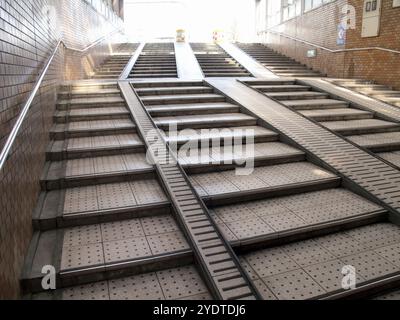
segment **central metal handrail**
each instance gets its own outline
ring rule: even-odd
[[[97,45],[114,34],[123,30],[122,28],[118,28],[107,35],[97,40],[87,47],[83,49],[77,49],[71,48],[66,45],[62,39],[59,40],[55,48],[46,63],[41,73],[39,78],[35,84],[29,96],[22,109],[14,126],[11,131],[3,148],[0,154],[0,171],[2,170],[5,164],[8,159],[13,145],[29,110],[30,110],[32,103],[46,75],[48,70],[54,59],[59,49],[62,45],[67,49],[83,53]]]

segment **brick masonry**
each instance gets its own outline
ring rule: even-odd
[[[49,141],[49,131],[52,125],[52,116],[54,111],[58,87],[61,81],[87,76],[105,57],[117,43],[106,41],[82,55],[63,48],[59,50],[35,99],[14,145],[9,159],[0,173],[0,299],[15,299],[21,296],[19,281],[24,260],[32,235],[32,216],[40,191],[39,181],[45,160],[45,151]],[[68,46],[81,49],[87,46],[104,35],[109,33],[122,23],[121,19],[114,17],[112,21],[96,11],[83,0],[0,0],[0,148],[2,148],[40,72],[61,36]],[[91,65],[85,63],[90,55]],[[114,37],[113,41],[117,41],[120,37]]]
[[[310,42],[333,50],[372,47],[382,47],[396,50],[400,50],[400,8],[392,8],[393,0],[382,0],[382,11],[380,33],[378,37],[366,38],[361,38],[363,0],[338,0],[310,11],[300,16],[287,21],[272,29],[296,38]],[[357,78],[370,80],[400,89],[400,73],[399,54],[375,50],[333,53],[317,48],[317,58],[306,58],[307,50],[315,48],[270,32],[263,40],[274,49],[295,59],[331,77],[352,78]],[[337,45],[337,29],[342,17],[341,9],[347,4],[353,5],[356,10],[356,30],[348,30],[346,45]]]

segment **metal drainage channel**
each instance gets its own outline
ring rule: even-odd
[[[148,113],[137,96],[132,86],[127,82],[120,82],[119,86],[144,142],[157,171],[174,208],[182,228],[190,243],[205,280],[215,299],[222,300],[230,300],[249,299],[260,300],[261,296],[248,277],[231,247],[216,226],[209,213],[207,208],[194,190],[183,170],[180,166]],[[157,135],[153,141],[149,141],[148,137],[149,133]]]
[[[364,194],[373,201],[379,203],[391,212],[390,218],[393,223],[400,224],[400,171],[345,140],[336,134],[286,107],[279,102],[265,96],[250,86],[251,81],[242,82],[237,80],[231,81],[228,85],[228,80],[214,80],[208,79],[207,82],[218,91],[227,96],[256,116],[264,121],[293,142],[322,165],[339,175],[355,189]]]

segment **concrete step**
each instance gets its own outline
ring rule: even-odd
[[[121,66],[121,67],[110,69],[112,68],[105,68],[97,69],[94,74],[93,76],[99,76],[97,77],[104,76],[112,76],[121,74],[124,68],[124,66]]]
[[[281,100],[281,102],[285,105],[289,106],[297,110],[305,110],[326,109],[337,109],[348,108],[349,104],[346,102],[340,100],[328,99],[313,99],[309,100]]]
[[[155,67],[151,69],[139,69],[139,70],[135,68],[130,72],[133,74],[151,74],[170,73],[175,73],[177,69],[176,67],[159,67],[155,68]]]
[[[130,78],[176,78],[178,77],[177,73],[169,73],[151,74],[144,74],[140,73],[142,74],[130,74]]]
[[[155,272],[147,273],[145,271],[133,276],[107,280],[69,288],[57,290],[54,294],[36,294],[31,296],[31,300],[136,300],[212,300],[212,295],[208,291],[206,284],[203,281],[194,264],[189,264],[185,260],[181,262],[180,267],[169,268],[162,266]],[[143,283],[152,283],[154,286],[148,289],[143,287]],[[175,279],[179,279],[178,283]]]
[[[399,291],[393,289],[388,293],[388,287],[393,287],[396,282],[378,281],[398,275],[398,263],[393,258],[388,256],[387,251],[397,256],[399,243],[397,226],[387,223],[375,223],[370,226],[359,226],[350,230],[338,231],[330,235],[320,236],[313,241],[303,240],[297,244],[282,244],[267,248],[261,248],[256,251],[240,256],[240,262],[250,275],[253,281],[265,300],[285,300],[324,299],[357,292],[354,290],[345,292],[341,285],[343,277],[342,270],[345,265],[354,265],[357,269],[357,290],[362,294],[363,288],[372,285],[374,289],[374,300],[397,300],[399,296]],[[187,266],[182,268],[168,269],[146,274],[141,273],[132,277],[93,283],[60,290],[53,295],[35,295],[32,299],[98,300],[112,300],[119,299],[134,300],[155,299],[159,300],[168,299],[198,300],[211,298],[194,267]],[[154,283],[154,291],[143,287],[142,283]],[[377,261],[378,267],[369,265],[371,260]],[[383,233],[390,233],[390,238],[379,237]],[[161,293],[168,292],[167,296]]]
[[[112,76],[121,74],[121,73],[123,70],[123,68],[116,70],[112,70],[105,68],[107,69],[103,69],[96,71],[96,76],[108,76],[112,75]]]
[[[220,146],[197,148],[182,148],[177,151],[179,161],[188,174],[193,174],[215,172],[225,170],[230,170],[234,169],[238,166],[248,167],[253,166],[257,167],[264,166],[305,161],[306,159],[304,152],[279,142],[268,142],[266,143],[248,143],[244,145],[235,144],[234,146],[229,145],[225,146]]]
[[[118,85],[117,82],[105,81],[95,81],[89,80],[91,81],[78,81],[68,82],[61,84],[60,89],[60,91],[67,91],[75,93],[80,93],[95,92],[99,90],[116,89],[118,89]]]
[[[121,64],[129,62],[130,58],[131,57],[126,57],[128,58],[114,59],[110,59],[105,61],[102,65],[113,64]]]
[[[46,165],[43,176],[41,180],[42,190],[53,190],[69,188],[81,187],[100,184],[114,183],[149,178],[155,178],[155,172],[152,165],[147,162],[145,154],[138,153],[128,154],[98,157],[93,157],[71,160],[48,162]]]
[[[211,94],[215,91],[212,88],[204,86],[188,87],[184,87],[180,86],[182,87],[176,87],[144,88],[140,89],[140,88],[136,89],[136,92],[142,97],[147,96],[164,95],[168,95],[191,94]]]
[[[188,95],[176,95],[154,96],[150,96],[142,97],[141,99],[146,106],[158,105],[173,104],[203,103],[225,102],[226,98],[223,96],[216,94],[192,94]]]
[[[371,94],[374,97],[379,98],[377,99],[392,98],[398,98],[399,101],[400,99],[400,91],[393,91],[389,89],[387,90],[375,90],[371,92],[366,92],[363,90],[359,90],[360,92],[365,93]]]
[[[311,90],[311,87],[307,86],[297,85],[256,85],[252,87],[263,92],[289,92],[302,91],[300,92]]]
[[[337,121],[321,122],[322,125],[336,132],[346,136],[353,135],[357,135],[375,133],[379,133],[392,131],[396,131],[400,130],[400,124],[382,120],[376,119],[367,119],[363,120],[357,120],[341,121]]]
[[[284,66],[293,67],[300,66],[305,67],[302,65],[297,63],[293,60],[285,58],[259,58],[260,62],[269,66],[275,67]]]
[[[175,61],[175,57],[173,54],[161,53],[159,54],[150,54],[142,55],[139,57],[139,61]]]
[[[226,69],[214,68],[203,68],[203,72],[207,74],[216,74],[223,73],[228,74],[245,73],[249,73],[242,68],[238,67],[231,67]]]
[[[330,189],[268,199],[252,201],[239,204],[215,207],[212,212],[215,220],[228,239],[232,242],[241,241],[244,247],[257,239],[258,244],[262,241],[264,248],[277,245],[279,238],[283,239],[290,234],[297,241],[304,239],[307,230],[321,231],[329,225],[338,227],[342,220],[342,228],[351,221],[364,221],[374,216],[385,219],[385,209],[343,188]],[[307,237],[315,237],[315,234]],[[272,266],[267,264],[267,268]],[[269,258],[273,259],[274,255]]]
[[[389,162],[400,168],[400,151],[390,151],[392,152],[387,152],[377,153],[377,155]],[[400,147],[397,148],[400,150]]]
[[[50,134],[50,138],[54,140],[62,140],[70,138],[85,137],[92,137],[96,136],[129,133],[136,133],[136,127],[132,120],[128,118],[129,119],[99,120],[95,120],[75,121],[69,122],[65,124],[57,124],[51,129]]]
[[[326,99],[328,96],[328,94],[312,91],[307,91],[301,92],[296,91],[294,92],[272,92],[267,94],[268,96],[277,100],[285,101],[286,100],[300,100],[319,99]]]
[[[156,63],[158,62],[149,63],[145,62],[147,63],[138,63],[134,66],[133,70],[150,70],[155,68],[159,69],[166,68],[176,68],[176,64],[175,62],[165,63]]]
[[[88,225],[92,225],[97,223],[112,222],[135,218],[154,216],[161,214],[167,214],[171,212],[171,207],[169,202],[155,176],[148,169],[146,177],[137,175],[132,171],[125,174],[124,178],[117,177],[115,181],[104,183],[100,181],[112,180],[110,175],[107,179],[105,172],[99,173],[102,177],[97,184],[85,184],[83,176],[69,176],[65,181],[69,180],[67,184],[77,184],[73,179],[79,179],[84,185],[75,187],[67,187],[63,189],[54,188],[42,194],[33,218],[35,229],[45,231],[60,228],[64,228]],[[47,180],[49,184],[54,183],[54,187],[58,183],[56,179],[52,182]]]
[[[233,61],[217,62],[213,62],[209,61],[207,62],[201,62],[200,64],[202,68],[206,68],[210,69],[214,68],[229,69],[233,67],[239,67],[241,66],[237,63]]]
[[[80,98],[75,98],[67,100],[59,100],[57,104],[57,110],[64,111],[68,109],[80,109],[92,107],[97,107],[95,108],[104,107],[108,108],[111,107],[121,107],[125,106],[125,102],[123,98],[119,96],[120,97],[102,97]]]
[[[227,113],[234,113],[239,112],[239,107],[235,105],[228,103],[203,103],[199,104],[188,104],[166,105],[160,105],[147,107],[147,109],[153,117],[173,116],[196,115],[212,114]]]
[[[102,156],[121,154],[136,152],[144,152],[144,146],[140,138],[135,134],[121,134],[119,135],[109,135],[78,138],[72,138],[60,141],[52,141],[50,144],[46,153],[46,157],[48,161],[58,161],[70,159],[77,159],[89,157]]]
[[[392,301],[396,301],[400,300],[400,290],[398,289],[393,290],[384,292],[386,293],[380,294],[374,297],[374,300]]]
[[[339,299],[343,297],[359,294],[360,298],[366,295],[386,290],[391,283],[395,284],[400,271],[397,258],[399,254],[400,238],[399,226],[389,223],[375,223],[370,225],[355,228],[348,231],[339,231],[330,235],[302,241],[296,243],[277,246],[252,252],[244,256],[244,263],[252,272],[254,280],[258,279],[259,289],[266,299],[293,300],[299,300],[310,299],[315,300],[327,298]],[[356,279],[356,290],[347,291],[342,288],[342,282],[343,276],[342,271],[345,266],[352,266],[357,270]],[[390,282],[391,277],[395,278]]]
[[[236,60],[231,57],[226,55],[221,55],[210,54],[206,55],[196,55],[197,60],[202,63],[202,62],[207,63],[207,62],[220,63],[232,62],[236,63]]]
[[[353,120],[370,119],[374,118],[373,113],[366,111],[355,109],[345,108],[339,109],[326,109],[304,110],[300,111],[303,115],[316,121],[336,121]]]
[[[233,59],[228,57],[214,58],[202,58],[198,57],[197,59],[200,64],[209,65],[234,65],[239,64]]]
[[[226,114],[195,115],[184,116],[164,117],[154,118],[156,125],[162,129],[166,130],[170,130],[171,128],[175,128],[179,130],[184,129],[218,128],[224,127],[243,126],[254,126],[257,124],[257,120],[250,116],[244,114],[238,113],[230,113]]]
[[[370,84],[362,84],[357,83],[353,84],[346,84],[346,87],[350,89],[355,89],[355,90],[359,89],[376,90],[381,90],[388,89],[388,87],[384,85]]]
[[[130,72],[133,74],[151,74],[168,73],[172,73],[176,72],[177,69],[176,66],[167,67],[167,66],[164,67],[160,66],[162,67],[144,68],[146,69],[135,68]]]
[[[140,82],[136,82],[134,83],[134,87],[138,89],[147,88],[160,88],[181,87],[195,87],[202,86],[205,84],[201,81],[180,81],[182,80],[177,81],[173,81],[173,80],[169,81],[161,80],[162,81],[154,80],[152,81]]]
[[[301,70],[292,69],[284,71],[279,71],[279,74],[286,75],[288,76],[295,75],[299,76],[304,74],[307,75],[320,75],[320,73],[316,71],[314,71],[307,69]]]
[[[91,78],[93,79],[98,80],[106,80],[115,79],[119,77],[119,74],[114,74],[116,75],[95,75]]]
[[[299,65],[294,62],[289,60],[279,59],[281,60],[272,60],[264,59],[259,61],[261,63],[268,67],[291,67],[297,65]]]
[[[96,281],[125,276],[139,274],[144,270],[153,271],[168,267],[173,263],[185,264],[185,260],[190,259],[190,250],[171,214],[156,217],[136,218],[116,223],[101,223],[90,226],[72,228],[53,232],[45,232],[36,235],[35,252],[31,267],[24,277],[24,285],[32,291],[40,291],[38,277],[38,264],[49,263],[56,259],[60,261],[58,273],[59,279],[59,288],[95,281],[90,277],[96,276]],[[301,254],[303,248],[287,244],[290,231],[295,231],[298,238],[306,234],[307,228],[292,220],[284,226],[272,217],[273,213],[261,210],[272,205],[277,209],[275,201],[254,202],[250,205],[241,205],[233,207],[217,207],[213,213],[221,230],[227,237],[235,248],[244,248],[250,244],[269,247],[279,238],[281,252],[285,253],[304,267],[307,258],[316,259],[312,254],[306,255],[307,249]],[[322,230],[330,222],[334,222],[340,216],[346,219],[358,218],[362,225],[361,219],[374,214],[377,218],[384,213],[380,207],[366,201],[345,190],[340,189],[316,192],[305,194],[308,199],[314,200],[318,198],[324,205],[325,210],[321,210],[314,226],[315,230]],[[309,209],[309,204],[297,196],[278,198],[282,208],[289,206],[295,210],[294,216],[304,222],[308,217],[300,214]],[[241,257],[241,261],[251,273],[251,277],[263,276],[259,269],[253,263],[260,259],[259,250]],[[385,231],[391,238],[375,237],[373,242],[382,245],[383,238],[389,246],[399,240],[393,225],[379,224],[379,231]],[[374,228],[375,234],[368,229],[363,227],[340,233],[341,237],[351,233],[350,237],[361,240],[366,232],[372,236],[379,233]],[[273,266],[279,261],[287,266],[287,262],[281,262],[281,256],[269,255],[269,259],[277,259]],[[336,233],[330,236],[317,239],[323,241],[336,237]],[[53,255],[38,255],[49,250],[49,243]],[[319,255],[317,263],[325,261],[326,255]],[[160,242],[164,243],[162,249],[156,246]],[[334,255],[334,245],[328,249]],[[175,282],[173,290],[179,290]],[[243,223],[244,216],[248,217]],[[325,246],[332,243],[328,241]]]
[[[340,183],[340,178],[310,163],[304,162],[296,162],[292,163],[260,167],[255,167],[251,174],[244,176],[237,175],[236,170],[202,174],[191,175],[190,179],[197,191],[203,198],[207,205],[215,206],[250,201],[300,193],[337,187]]]
[[[189,245],[171,214],[162,216],[137,218],[116,222],[106,222],[88,226],[76,227],[62,230],[42,232],[37,236],[36,253],[33,258],[32,267],[23,279],[24,287],[31,292],[42,292],[37,267],[41,264],[46,263],[57,266],[58,289],[76,285],[80,285],[93,281],[108,279],[133,275],[140,273],[144,270],[151,272],[166,268],[172,265],[177,266],[185,265],[185,261],[194,262]],[[58,264],[50,264],[58,261]]]
[[[214,143],[220,146],[224,146],[225,141],[232,141],[233,138],[236,141],[242,141],[242,143],[250,143],[277,142],[279,137],[277,133],[259,126],[245,126],[241,127],[236,127],[214,128],[210,130],[206,129],[172,131],[166,133],[166,140],[171,144],[175,144],[182,145],[188,143],[192,146],[196,146],[196,142],[201,148],[201,145],[211,146]]]
[[[102,81],[84,80],[80,81],[79,80],[75,81],[68,81],[61,84],[60,87],[61,91],[91,91],[91,92],[104,89],[118,89],[118,83],[115,81]]]
[[[390,132],[370,134],[356,135],[348,136],[348,138],[355,143],[372,151],[373,152],[384,152],[395,151],[400,150],[400,131],[393,131],[395,132]]]
[[[148,59],[150,60],[138,60],[135,65],[134,68],[139,67],[145,68],[152,67],[159,67],[157,68],[164,67],[175,67],[176,65],[176,59],[166,60]]]
[[[59,92],[58,97],[58,98],[62,100],[79,98],[80,99],[84,98],[101,97],[120,97],[120,93],[119,89],[115,88],[111,89],[107,89],[83,90],[63,91]]]
[[[74,109],[66,111],[57,111],[55,114],[54,119],[56,123],[65,123],[69,121],[82,121],[103,120],[126,119],[130,119],[130,112],[124,107],[110,107],[108,108],[105,107],[101,108],[94,108]]]
[[[350,84],[374,84],[374,82],[372,81],[367,80],[363,79],[336,79],[332,82],[345,85]]]
[[[269,80],[256,80],[246,81],[246,83],[252,86],[282,86],[295,85],[295,81],[293,80],[292,80],[273,79]]]
[[[400,99],[396,97],[392,97],[386,98],[385,96],[385,102],[392,104],[396,106],[399,106],[400,108]]]
[[[176,66],[176,62],[171,60],[172,61],[138,61],[135,65],[133,69],[136,70],[146,70],[156,68],[175,68]]]
[[[295,77],[299,78],[300,77],[321,77],[321,74],[319,73],[308,72],[304,73],[278,73],[279,76],[291,77]]]
[[[99,69],[102,68],[120,68],[125,66],[129,61],[125,61],[123,62],[109,62],[104,64],[99,67]]]
[[[268,68],[274,71],[274,72],[285,71],[292,71],[290,70],[303,71],[308,70],[305,66],[296,64],[291,64],[293,65],[281,66],[271,66]]]
[[[249,73],[245,72],[242,72],[238,73],[205,73],[205,76],[208,77],[249,77],[252,75]]]

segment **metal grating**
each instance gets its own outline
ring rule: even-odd
[[[215,298],[227,300],[242,299],[260,299],[258,292],[245,273],[232,249],[211,218],[207,208],[194,190],[181,167],[177,164],[175,159],[159,131],[156,131],[158,141],[150,141],[149,134],[157,129],[154,123],[137,97],[129,83],[119,83],[120,87],[140,133],[145,140],[150,155],[156,164],[157,171],[168,193],[180,223],[194,251],[196,259]]]

